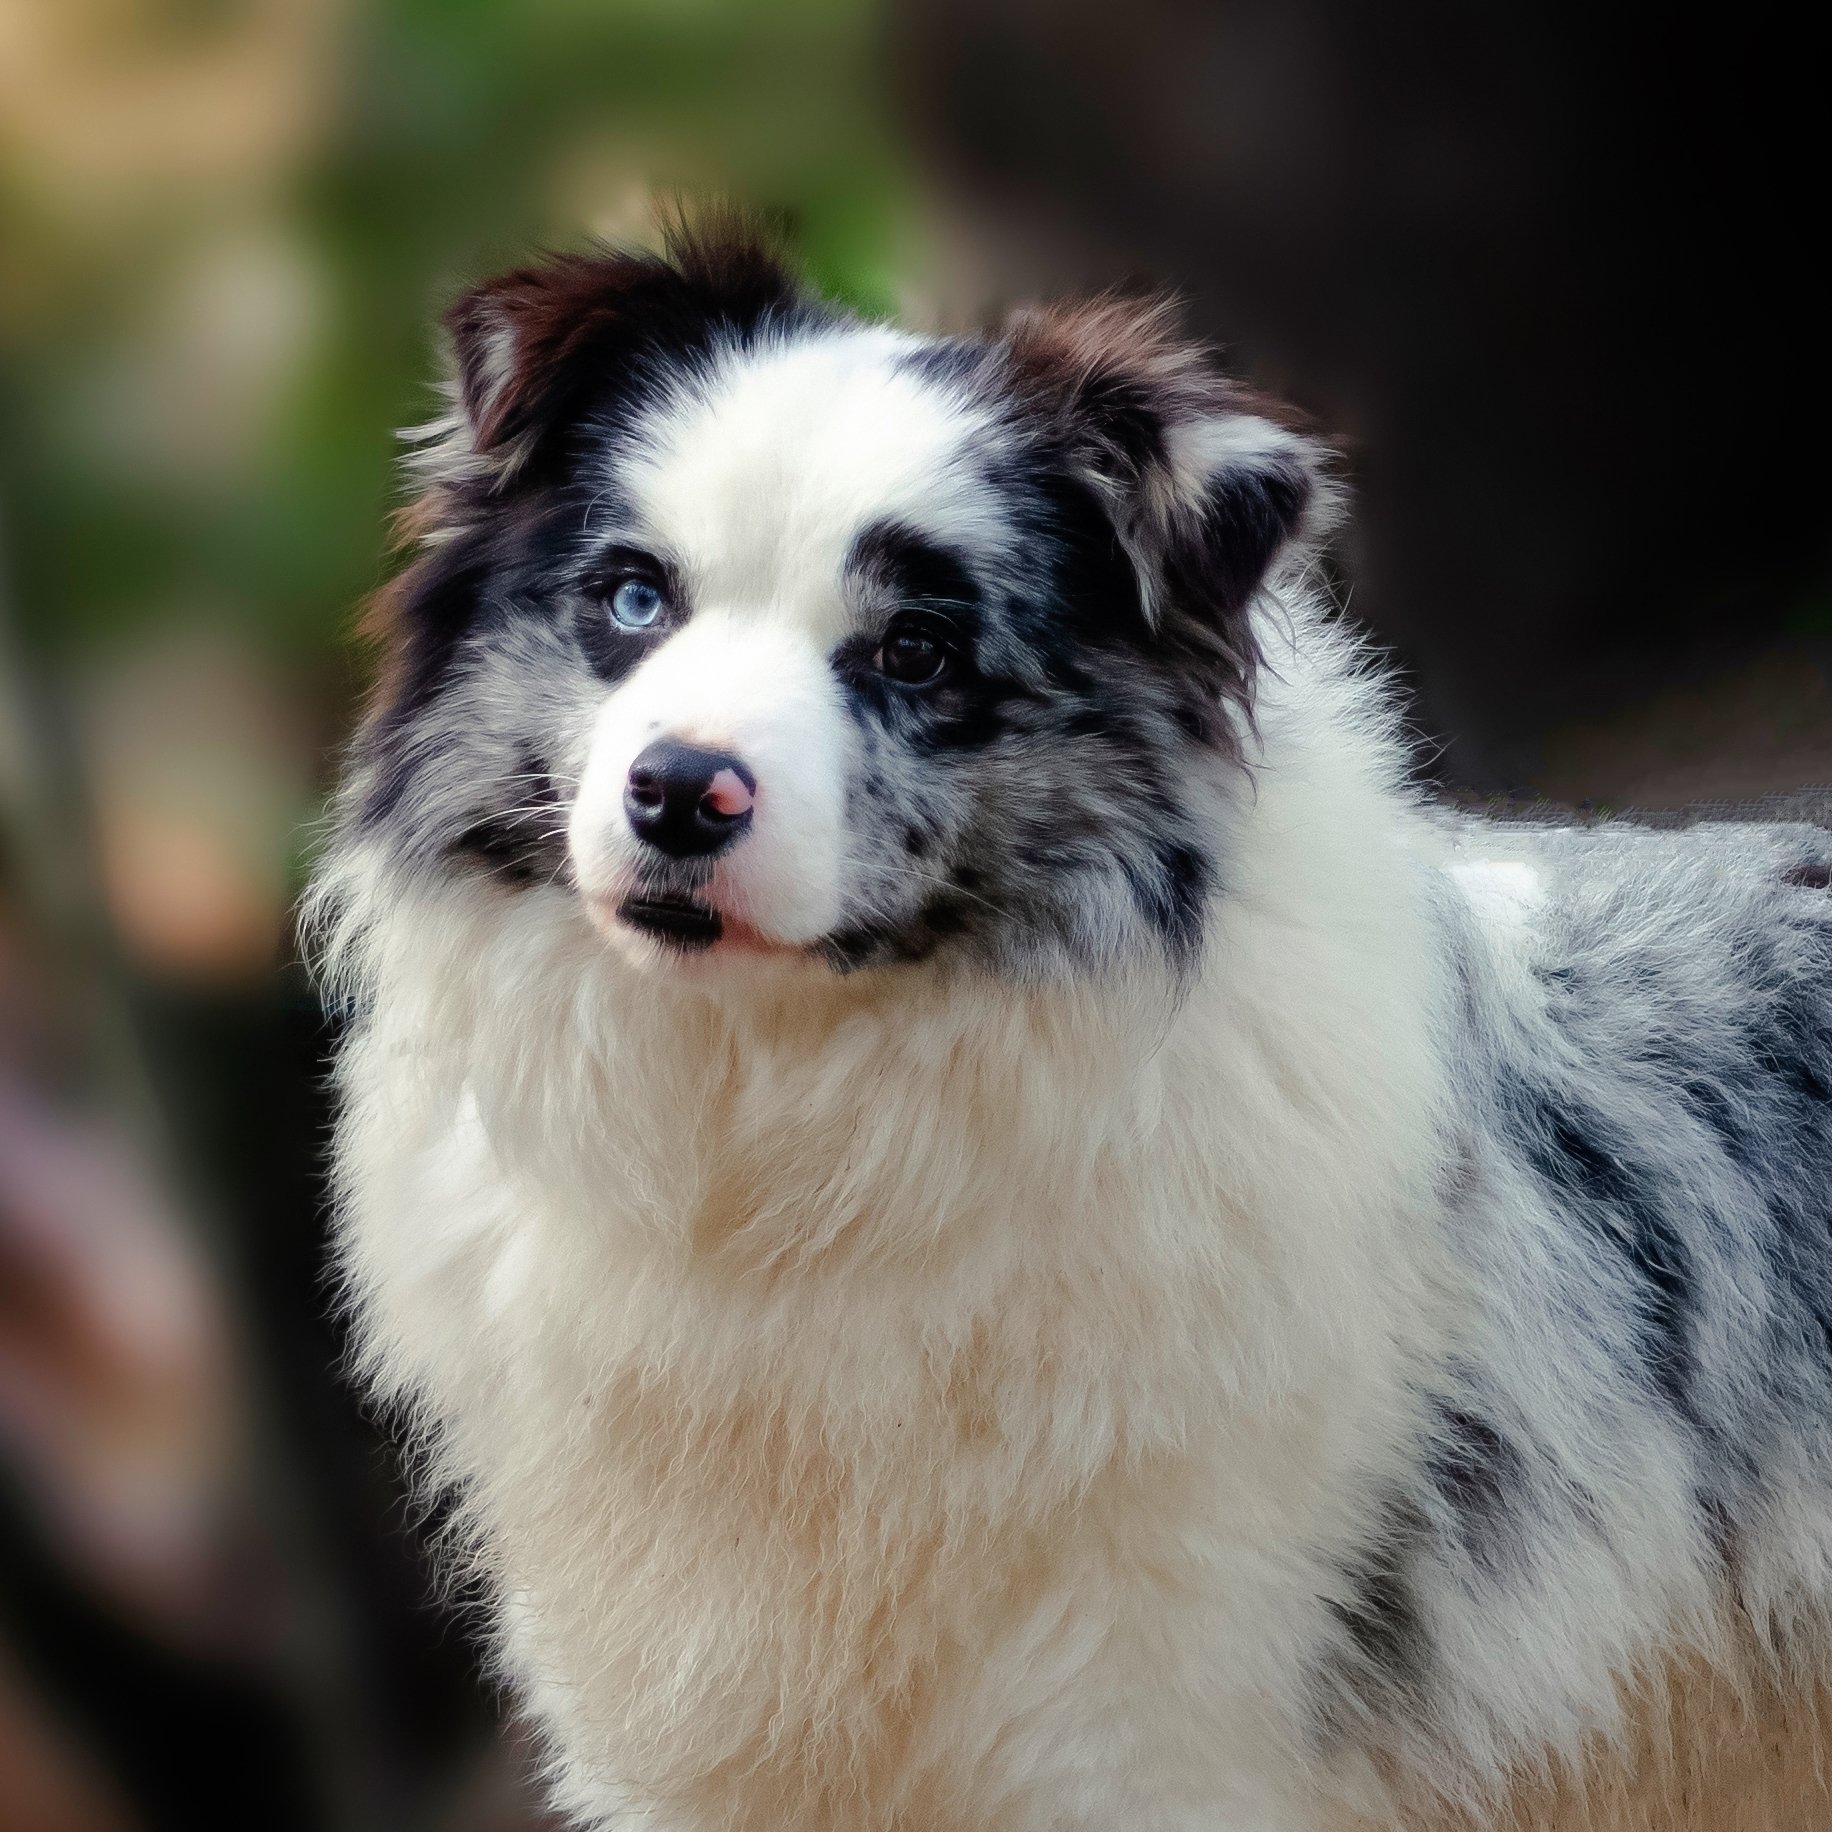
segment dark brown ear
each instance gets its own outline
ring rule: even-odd
[[[703,349],[721,335],[744,337],[801,302],[797,282],[766,239],[741,220],[722,218],[692,228],[676,226],[660,254],[606,249],[562,255],[497,276],[463,293],[446,314],[462,440],[473,469],[497,487],[534,467],[545,438],[590,403],[609,399],[640,385],[654,362]]]
[[[1226,697],[1248,704],[1255,655],[1247,608],[1286,548],[1326,532],[1336,501],[1324,448],[1295,428],[1294,417],[1221,373],[1204,347],[1179,334],[1169,302],[1110,297],[1082,304],[1020,311],[1002,334],[1013,382],[1023,407],[1046,424],[1067,461],[1103,502],[1138,576],[1147,617],[1165,640],[1184,649]]]

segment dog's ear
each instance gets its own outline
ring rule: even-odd
[[[1084,304],[1019,311],[1006,323],[1000,340],[1022,410],[1046,424],[1053,447],[1100,500],[1138,577],[1144,613],[1153,632],[1226,698],[1249,710],[1255,651],[1247,607],[1284,551],[1325,532],[1336,502],[1325,450],[1295,427],[1292,416],[1219,372],[1204,347],[1179,334],[1169,301],[1109,297]]]
[[[722,336],[742,338],[800,302],[798,283],[766,237],[740,218],[718,217],[670,228],[662,253],[607,250],[558,255],[485,281],[459,296],[446,315],[458,422],[445,428],[446,456],[463,458],[470,475],[498,488],[536,473],[554,438],[579,412],[639,389],[660,360],[706,348]]]

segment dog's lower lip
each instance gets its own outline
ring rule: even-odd
[[[723,919],[718,911],[685,897],[635,895],[625,899],[617,908],[620,919],[654,938],[684,950],[695,951],[709,948],[720,940],[724,927]]]

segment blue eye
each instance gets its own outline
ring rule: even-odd
[[[652,627],[658,620],[664,607],[663,594],[657,587],[643,580],[633,578],[622,581],[611,598],[611,610],[614,620],[622,627],[641,630]]]

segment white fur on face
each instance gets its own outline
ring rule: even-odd
[[[849,628],[841,576],[853,539],[874,520],[895,519],[967,547],[997,546],[1003,535],[997,500],[960,461],[964,447],[990,424],[986,406],[925,379],[901,361],[920,346],[901,332],[856,332],[760,349],[729,359],[707,382],[671,402],[646,428],[625,482],[652,534],[688,569],[697,605],[794,625],[827,649]]]
[[[644,536],[682,571],[689,600],[687,625],[604,699],[567,835],[580,886],[606,932],[629,941],[614,908],[635,886],[644,853],[623,812],[623,789],[634,757],[653,740],[671,737],[737,755],[758,779],[749,831],[715,862],[703,894],[728,918],[768,945],[809,946],[836,923],[844,902],[846,796],[857,745],[828,657],[855,620],[846,593],[846,561],[861,530],[886,520],[991,544],[1003,535],[995,502],[960,461],[964,444],[986,431],[987,410],[900,365],[913,343],[899,333],[868,331],[744,353],[666,405],[640,430],[622,476]]]
[[[852,735],[835,680],[817,643],[792,622],[716,610],[699,614],[603,701],[567,833],[580,889],[595,919],[622,940],[614,906],[635,887],[642,849],[625,816],[623,798],[630,765],[647,744],[665,736],[737,755],[751,769],[757,784],[749,832],[715,862],[706,894],[720,910],[773,942],[796,945],[817,941],[838,918],[845,788],[852,754]]]

